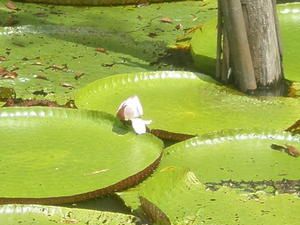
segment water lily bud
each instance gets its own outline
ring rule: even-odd
[[[123,101],[119,107],[117,113],[117,117],[121,120],[123,120],[127,121],[132,119],[141,117],[143,114],[143,109],[139,99],[137,96],[134,96],[130,97],[124,101]]]
[[[143,134],[147,132],[147,125],[148,125],[153,121],[149,120],[144,120],[140,118],[143,114],[143,109],[140,101],[138,97],[136,96],[132,96],[122,102],[118,109],[117,113],[117,117],[122,121],[131,121],[131,124],[134,131],[138,134]]]

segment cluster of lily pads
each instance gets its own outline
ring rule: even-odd
[[[116,192],[137,215],[142,212],[156,224],[222,224],[226,223],[237,224],[241,221],[245,224],[279,224],[289,221],[289,224],[296,224],[299,219],[296,212],[299,205],[299,174],[300,164],[298,158],[271,146],[287,146],[300,147],[300,137],[283,131],[299,118],[298,109],[300,105],[299,99],[285,98],[252,98],[220,85],[207,76],[188,72],[165,72],[125,74],[101,79],[81,89],[75,96],[75,101],[79,109],[45,108],[41,107],[25,108],[8,108],[0,110],[1,145],[5,147],[1,159],[1,203],[31,203],[54,204],[80,201]],[[120,105],[124,99],[137,94],[144,107],[144,116],[152,120],[147,133],[139,134],[133,132],[131,126],[123,123],[124,117],[117,118],[116,111],[138,101],[136,97]],[[43,206],[34,206],[29,216],[23,216],[27,219],[36,214],[48,215],[42,220],[69,221],[94,224],[89,216],[81,218],[75,209],[54,209]],[[151,130],[161,130],[156,135],[167,133],[173,141],[179,135],[195,135],[195,137],[163,149],[163,142],[151,134]],[[126,224],[139,224],[138,219],[132,216],[119,216],[109,218],[118,223],[126,218]],[[28,213],[28,206],[4,206],[2,211],[7,213],[12,211]],[[89,212],[96,218],[109,217],[105,212]],[[141,115],[141,109],[138,105],[138,115],[130,113],[134,117]],[[10,214],[6,219],[16,215]],[[100,222],[95,218],[95,224]],[[136,185],[128,190],[123,190]]]
[[[1,108],[0,113],[0,128],[2,152],[0,159],[0,205],[0,221],[7,224],[143,224],[143,217],[155,224],[262,224],[299,224],[300,193],[299,160],[300,137],[290,132],[284,131],[299,119],[300,103],[299,98],[269,97],[256,98],[247,96],[235,90],[220,84],[208,76],[196,73],[179,71],[160,71],[123,74],[111,76],[98,80],[77,91],[75,95],[75,103],[79,109],[32,107]],[[116,193],[132,211],[132,215],[100,211],[59,207],[45,205],[52,204],[73,203],[114,193]],[[152,120],[151,124],[142,120],[142,116]],[[168,140],[176,142],[165,148]]]

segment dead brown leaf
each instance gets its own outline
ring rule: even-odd
[[[4,78],[5,79],[14,79],[19,75],[14,71],[10,71],[3,67],[0,67],[0,77]]]
[[[187,29],[185,29],[185,35],[188,34],[194,33],[195,31],[200,30],[202,31],[203,27],[203,25],[201,24],[199,24],[195,26]]]
[[[175,27],[175,29],[180,30],[182,30],[183,29],[183,25],[181,24],[177,24]]]
[[[44,75],[34,75],[34,78],[44,80],[48,80],[46,81],[50,80]]]
[[[160,22],[167,23],[171,23],[174,21],[170,18],[168,17],[164,17],[160,19]]]
[[[14,79],[19,75],[15,72],[8,72],[7,74],[2,77],[5,79]]]
[[[106,53],[107,55],[107,50],[104,48],[98,47],[100,48],[96,48],[96,51],[102,53]]]
[[[64,82],[65,83],[61,83],[61,86],[67,88],[73,89],[74,87],[72,84]]]
[[[13,10],[17,10],[18,8],[13,1],[8,1],[5,5],[8,9]]]
[[[293,157],[299,157],[300,155],[300,151],[294,146],[285,144],[284,146],[282,145],[272,144],[271,147],[274,151],[275,150],[279,151],[284,152]]]
[[[38,106],[53,107],[72,108],[77,108],[73,100],[68,101],[66,104],[62,105],[59,104],[55,101],[43,100],[27,99],[13,98],[9,98],[3,106],[4,107],[23,107]]]
[[[8,59],[4,56],[0,56],[0,61],[6,61]]]
[[[75,80],[77,80],[81,78],[84,74],[83,72],[75,72],[75,77],[74,75]]]
[[[66,218],[60,221],[63,223],[68,224],[77,224],[78,222],[78,220],[69,218]]]
[[[54,70],[67,70],[68,68],[67,64],[58,65],[54,64],[49,67],[47,67],[47,69],[50,68]]]
[[[292,156],[295,157],[299,157],[300,155],[300,151],[294,146],[289,145],[285,145],[286,147],[286,151],[285,149],[286,153],[287,153]]]
[[[42,66],[44,64],[42,62],[38,61],[31,64],[33,65]]]
[[[295,134],[300,133],[300,120],[297,120],[297,121],[285,130],[285,131],[292,132],[290,133]]]

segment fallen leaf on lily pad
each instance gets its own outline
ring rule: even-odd
[[[286,131],[290,132],[294,135],[298,133],[300,133],[300,120],[297,120],[297,121],[285,130]]]
[[[107,53],[107,50],[104,48],[98,47],[100,48],[96,48],[96,51],[102,53]]]
[[[198,24],[198,25],[191,28],[189,28],[185,30],[185,34],[188,34],[193,33],[198,30],[201,30],[202,32],[203,25],[202,24]]]
[[[13,10],[17,10],[18,8],[13,1],[8,1],[5,5],[8,9]]]
[[[27,99],[13,98],[9,98],[3,106],[4,107],[27,107],[36,106],[53,107],[72,108],[77,108],[74,102],[74,101],[71,100],[66,103],[67,104],[61,105],[59,104],[55,101],[43,100]]]
[[[160,19],[160,22],[167,23],[171,23],[174,21],[170,18],[168,17],[164,17]]]
[[[58,65],[54,64],[52,65],[46,69],[50,68],[54,70],[67,70],[68,68],[67,64]]]
[[[62,87],[69,88],[73,89],[74,87],[72,84],[64,82],[64,83],[61,84]]]
[[[43,64],[42,62],[39,62],[39,61],[35,62],[32,65],[42,66]],[[26,59],[25,58],[23,58],[24,61],[26,61]],[[27,60],[29,60],[27,59]]]
[[[44,75],[34,75],[34,78],[44,80],[48,80],[46,81],[50,80]]]
[[[76,80],[80,79],[85,73],[81,72],[76,72],[74,77],[75,79]]]
[[[9,71],[5,68],[4,67],[0,67],[0,77],[4,78],[5,79],[14,79],[18,76],[16,72],[14,71]]]
[[[298,157],[300,156],[300,152],[295,146],[289,145],[285,145],[286,147],[286,152],[290,155],[294,157]]]
[[[0,56],[0,61],[6,61],[8,59],[4,56]]]
[[[274,151],[275,150],[287,153],[289,155],[296,158],[300,156],[300,152],[295,146],[291,145],[286,145],[288,144],[282,145],[272,144],[271,147]]]
[[[178,24],[174,27],[178,30],[179,30],[183,29],[183,25],[182,24]]]

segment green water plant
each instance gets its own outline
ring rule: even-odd
[[[158,164],[162,153],[162,142],[153,136],[148,134],[137,136],[125,127],[111,115],[99,112],[67,109],[34,107],[30,108],[15,108],[1,109],[0,113],[1,141],[2,151],[0,168],[3,172],[0,176],[2,181],[0,185],[0,203],[59,203],[80,201],[107,194],[123,189],[138,183],[153,171]]]
[[[300,143],[299,136],[293,136],[288,133],[265,131],[267,132],[235,130],[236,131],[226,131],[198,137],[174,145],[166,149],[162,162],[153,176],[133,189],[120,193],[120,197],[134,210],[138,212],[141,208],[148,213],[151,218],[159,224],[252,224],[297,224],[299,218],[296,212],[299,205],[299,175],[298,170],[300,166],[299,159],[284,152],[278,151],[271,147],[275,144],[280,145],[289,144],[299,149]]]
[[[180,133],[194,135],[210,132],[217,130],[237,128],[266,128],[283,130],[292,124],[299,116],[297,108],[300,108],[300,103],[298,99],[264,97],[260,98],[250,97],[243,94],[230,88],[222,86],[207,76],[188,72],[172,71],[166,71],[162,72],[155,72],[123,74],[110,77],[96,81],[79,90],[75,96],[75,102],[79,108],[105,111],[109,113],[114,114],[120,103],[129,96],[138,95],[143,105],[145,113],[145,118],[151,118],[152,122],[149,126],[152,129],[157,129],[175,133]]]

